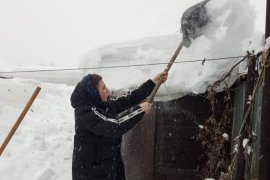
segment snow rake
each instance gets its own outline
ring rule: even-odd
[[[181,50],[184,45],[188,49],[191,44],[192,40],[196,39],[197,38],[203,34],[206,25],[209,21],[209,17],[205,5],[211,0],[205,0],[187,9],[183,14],[181,20],[181,30],[183,34],[182,40],[173,55],[170,61],[164,71],[164,72],[168,73],[170,69]],[[153,99],[157,92],[162,82],[162,78],[155,86],[152,92],[146,101],[150,103],[154,100]]]

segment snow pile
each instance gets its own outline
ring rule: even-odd
[[[203,35],[193,41],[189,49],[183,48],[176,61],[193,60],[202,60],[205,58],[213,58],[237,56],[242,56],[246,54],[246,50],[260,50],[263,46],[263,33],[254,32],[254,23],[256,15],[254,6],[244,0],[235,1],[233,0],[212,0],[207,5],[208,10],[211,21],[209,23]],[[163,36],[146,38],[137,41],[122,43],[117,43],[100,47],[94,50],[90,51],[86,58],[83,59],[80,66],[83,67],[99,67],[110,66],[159,63],[161,62],[168,63],[170,59],[181,40],[181,35],[176,34]],[[176,98],[188,92],[193,92],[200,93],[204,92],[207,86],[228,71],[240,58],[218,61],[206,61],[203,67],[201,62],[194,63],[174,64],[170,72],[169,78],[165,86],[162,86],[159,91],[159,97],[164,96],[166,100]],[[109,88],[113,90],[127,90],[134,87],[148,78],[152,78],[157,73],[164,70],[166,64],[155,66],[132,67],[89,70],[82,73],[97,73],[102,75]],[[239,71],[235,71],[231,79],[228,80],[228,84],[231,85],[237,77],[238,73],[241,73],[246,69],[244,64]]]
[[[65,179],[71,179],[71,163],[73,143],[74,127],[73,109],[71,108],[69,100],[73,87],[57,84],[40,83],[36,81],[22,80],[0,80],[0,143],[3,142],[12,126],[16,121],[22,110],[37,86],[42,88],[38,96],[11,140],[0,158],[0,169],[1,179],[6,180],[19,179],[26,180],[33,179],[38,180]]]
[[[11,65],[5,62],[0,60],[0,72],[9,71],[12,71],[13,69]],[[0,73],[0,77],[8,77],[10,76],[6,74],[2,74]]]

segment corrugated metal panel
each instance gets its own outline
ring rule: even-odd
[[[261,117],[262,95],[262,87],[260,87],[256,95],[254,104],[253,108],[251,112],[251,122],[250,127],[251,125],[252,130],[257,136],[255,143],[254,141],[253,152],[251,158],[247,160],[245,170],[245,177],[248,179],[257,179],[258,177],[258,164],[260,143],[261,121]],[[244,114],[245,96],[246,88],[246,84],[242,83],[244,84],[240,84],[235,88],[234,93],[234,110],[233,123],[232,138],[234,139],[238,135],[242,122]]]
[[[262,100],[262,87],[260,87],[256,96],[254,107],[252,113],[252,130],[256,135],[256,140],[254,144],[253,150],[254,150],[251,161],[249,169],[248,169],[250,173],[250,178],[253,179],[257,179],[258,177],[259,156],[260,148],[260,141],[261,123],[261,118]]]
[[[237,137],[242,123],[244,112],[245,95],[246,91],[246,84],[240,84],[239,86],[234,89],[234,98],[233,116],[233,120],[232,137],[233,139]]]

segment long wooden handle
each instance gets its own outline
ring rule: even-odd
[[[32,104],[35,99],[40,91],[42,89],[39,87],[37,87],[32,95],[30,99],[26,105],[22,112],[18,118],[16,122],[10,131],[8,135],[0,148],[0,157],[2,153],[12,137],[16,131],[18,127],[22,121]]]
[[[175,61],[175,59],[176,59],[184,44],[184,41],[182,40],[175,52],[170,61],[167,65],[167,66],[164,71],[164,72],[168,73],[170,69]],[[160,79],[153,89],[151,94],[150,95],[147,99],[147,102],[151,103],[153,100],[153,99],[157,92],[162,82],[162,79]]]

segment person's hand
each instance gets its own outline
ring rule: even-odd
[[[143,109],[143,111],[147,114],[150,112],[152,104],[147,102],[144,102],[138,105]]]
[[[167,80],[168,74],[169,73],[163,72],[162,72],[158,74],[154,77],[155,78],[151,80],[156,84],[159,82],[161,82],[161,84],[165,82]]]

